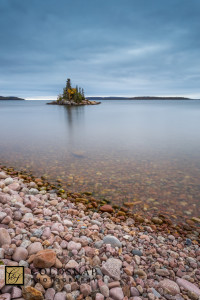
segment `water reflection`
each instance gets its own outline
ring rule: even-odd
[[[83,106],[63,106],[64,109],[66,113],[66,122],[68,127],[70,131],[76,126],[82,126],[82,125],[84,121],[85,111],[84,112],[85,107]]]
[[[85,107],[83,106],[63,106],[63,107],[65,114],[66,127],[68,132],[68,138],[66,139],[66,143],[70,146],[67,148],[71,150],[70,151],[73,157],[79,158],[83,158],[84,156],[84,151],[81,146],[80,143],[81,136],[81,132],[83,129],[85,121]]]

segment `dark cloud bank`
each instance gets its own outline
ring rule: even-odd
[[[200,94],[199,85],[200,54],[199,23],[200,0],[170,0],[166,1],[156,0],[84,0],[35,0],[31,1],[23,0],[0,0],[0,95],[14,95],[29,98],[55,97],[61,91],[67,77],[71,78],[73,83],[77,83],[84,87],[88,96],[95,95],[122,95],[126,96],[147,95],[178,95],[189,96],[198,98]]]

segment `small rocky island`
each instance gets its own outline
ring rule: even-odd
[[[71,81],[68,77],[65,88],[63,90],[63,94],[58,95],[57,100],[46,104],[55,105],[68,105],[72,106],[87,105],[94,105],[102,103],[100,102],[94,101],[86,99],[84,93],[84,89],[77,86],[77,84],[75,88],[74,89],[71,85]]]

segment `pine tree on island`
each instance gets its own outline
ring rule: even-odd
[[[66,86],[63,89],[63,93],[59,95],[58,94],[57,100],[46,104],[63,105],[94,105],[102,103],[100,102],[92,101],[85,98],[85,96],[84,89],[79,87],[78,86],[77,84],[75,88],[72,87],[70,78],[68,78],[66,82]]]
[[[57,101],[57,102],[62,103],[62,102],[66,102],[66,104],[75,104],[73,103],[79,104],[83,102],[84,99],[85,101],[84,90],[85,89],[78,87],[76,84],[76,88],[74,88],[72,87],[70,78],[68,78],[66,82],[66,85],[64,89],[63,90],[63,94],[58,96]]]

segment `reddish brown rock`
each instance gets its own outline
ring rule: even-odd
[[[102,212],[106,212],[110,213],[113,212],[113,209],[111,205],[104,205],[100,207],[100,209]]]
[[[35,256],[33,260],[33,263],[36,268],[47,268],[51,267],[55,264],[56,260],[56,254],[53,250],[49,249],[45,249],[47,250],[42,250],[38,252]]]

